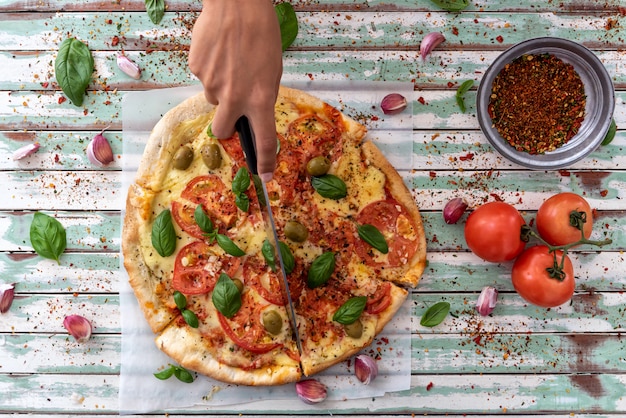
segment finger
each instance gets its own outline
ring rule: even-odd
[[[223,103],[222,105],[218,106],[213,120],[211,126],[211,130],[214,136],[219,139],[223,139],[231,137],[234,133],[235,129],[235,121],[239,118],[240,114],[235,113],[227,106]]]
[[[272,178],[276,165],[277,138],[275,121],[274,106],[272,105],[260,112],[249,115],[250,123],[255,135],[255,141],[257,157],[257,169],[260,176],[264,181],[268,181]]]

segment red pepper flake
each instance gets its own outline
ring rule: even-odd
[[[462,161],[472,160],[474,158],[474,154],[473,153],[469,153],[464,156],[460,156],[459,159]]]
[[[619,8],[618,6],[618,10],[621,16],[626,16],[626,7],[624,7],[620,6]]]
[[[425,99],[421,96],[416,100],[420,103],[420,104],[425,105],[426,103]]]
[[[452,88],[456,85],[453,82],[449,81],[447,82],[447,86],[448,88]]]
[[[457,27],[452,27],[452,31],[453,35],[458,35],[459,33],[459,31]]]
[[[602,197],[606,197],[608,194],[608,190],[604,189],[600,191],[600,196]]]
[[[58,98],[58,104],[60,104],[64,103],[67,99],[66,97],[62,96]]]
[[[499,43],[503,43],[504,40],[502,36],[500,35],[496,37],[496,41]]]
[[[500,196],[494,193],[490,193],[490,196],[494,198],[496,200],[494,201],[498,201],[500,202],[504,201]]]
[[[49,82],[43,82],[41,83],[42,87],[47,88],[49,86]]]
[[[571,176],[571,172],[567,170],[563,169],[561,169],[560,171],[559,169],[559,174],[564,177],[569,177]]]
[[[437,174],[435,173],[437,172],[431,171],[429,173],[430,178],[435,178]]]
[[[119,37],[117,36],[113,36],[111,43],[112,46],[117,46],[119,43]]]
[[[494,79],[488,109],[494,126],[505,140],[517,150],[531,154],[542,154],[556,149],[569,141],[578,131],[584,118],[586,99],[583,83],[573,66],[550,54],[546,53],[535,55],[524,55],[507,64]]]
[[[482,346],[482,340],[481,342],[482,336],[480,335],[478,335],[472,339],[473,342],[480,346]]]
[[[426,387],[426,390],[429,391],[433,388],[434,385],[433,382],[429,382]]]

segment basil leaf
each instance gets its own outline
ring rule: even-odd
[[[221,234],[216,234],[216,240],[219,246],[228,254],[237,257],[245,256],[245,252],[238,247],[230,238],[225,235]]]
[[[323,197],[332,199],[337,200],[346,196],[347,194],[347,190],[345,182],[338,177],[334,175],[330,174],[326,174],[319,177],[312,177],[312,185],[315,190]]]
[[[469,0],[430,0],[435,4],[441,8],[448,11],[460,11],[466,8],[469,4]]]
[[[265,239],[262,245],[261,251],[267,263],[273,272],[277,271],[276,270],[276,261],[275,252],[274,248],[268,239]]]
[[[426,311],[422,317],[420,321],[420,325],[427,327],[433,327],[441,323],[449,313],[450,303],[442,301],[435,304],[429,307]]]
[[[464,100],[464,96],[467,91],[473,86],[474,82],[473,80],[465,80],[467,81],[463,82],[456,92],[456,101],[462,113],[466,113],[466,108]]]
[[[165,8],[165,4],[164,0],[145,0],[145,5],[147,13],[151,21],[155,24],[159,24],[164,16]]]
[[[278,17],[281,35],[282,51],[285,51],[293,42],[296,38],[298,33],[298,23],[296,14],[293,7],[290,3],[280,3],[275,6],[275,10]]]
[[[244,212],[248,212],[250,203],[249,199],[247,195],[242,193],[243,194],[237,194],[235,197],[235,202],[237,207]]]
[[[606,135],[601,144],[602,146],[607,145],[612,142],[615,136],[617,128],[615,119],[612,119],[612,121]]]
[[[217,137],[213,134],[212,129],[212,123],[210,123],[207,128],[206,132],[207,136],[208,136],[213,139],[217,139]]]
[[[61,44],[55,62],[55,76],[59,85],[64,93],[75,106],[81,106],[83,102],[85,91],[89,84],[94,70],[94,61],[90,50],[84,43],[77,39],[73,38],[67,38]]]
[[[151,242],[156,251],[163,257],[166,257],[172,255],[176,247],[176,235],[172,220],[170,209],[165,209],[156,218],[152,226]]]
[[[281,255],[285,269],[285,274],[290,274],[295,268],[295,259],[293,254],[288,246],[279,240],[278,244]]]
[[[175,371],[175,367],[171,364],[170,367],[159,372],[153,374],[155,377],[161,380],[166,380],[168,379],[173,375]]]
[[[174,374],[177,379],[185,383],[191,383],[195,380],[193,376],[189,371],[184,368],[180,367],[176,367],[174,370]]]
[[[363,240],[382,253],[387,254],[389,250],[388,245],[383,235],[374,225],[368,224],[363,225],[359,225],[358,229],[358,234]]]
[[[230,318],[237,313],[240,308],[242,303],[241,298],[241,293],[231,278],[226,273],[221,273],[212,293],[212,301],[218,311],[227,318]]]
[[[214,229],[213,223],[209,217],[205,213],[201,204],[198,204],[194,212],[194,219],[202,231],[206,233],[212,233]]]
[[[243,194],[250,186],[250,177],[247,168],[241,167],[237,172],[233,180],[232,187],[232,191],[237,195]]]
[[[63,226],[57,219],[39,212],[34,213],[33,221],[30,226],[30,241],[34,249],[40,256],[60,262],[59,258],[66,248],[67,245],[66,232]]]
[[[192,311],[188,309],[184,309],[180,312],[183,317],[183,318],[188,325],[193,328],[198,328],[199,326],[199,321],[195,313]]]
[[[335,254],[332,252],[325,252],[316,258],[313,262],[308,272],[307,282],[308,288],[316,288],[326,283],[332,274],[335,268]]]
[[[178,309],[182,311],[186,308],[187,304],[187,300],[185,296],[179,291],[175,291],[173,295],[175,303]]]
[[[367,296],[357,296],[349,299],[337,310],[333,316],[333,321],[339,322],[340,324],[347,325],[354,323],[360,316],[365,308],[367,301]]]

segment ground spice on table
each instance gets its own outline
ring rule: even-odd
[[[573,66],[550,54],[529,55],[521,56],[503,68],[494,80],[488,109],[493,125],[507,142],[518,150],[534,154],[541,154],[552,151],[568,142],[578,131],[584,118],[586,98],[582,81]]]

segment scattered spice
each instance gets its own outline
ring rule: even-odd
[[[583,121],[586,99],[583,83],[573,67],[551,54],[523,55],[504,67],[494,80],[488,110],[494,126],[505,140],[519,151],[524,151],[530,154],[541,154],[552,151],[568,142],[578,131]]]

